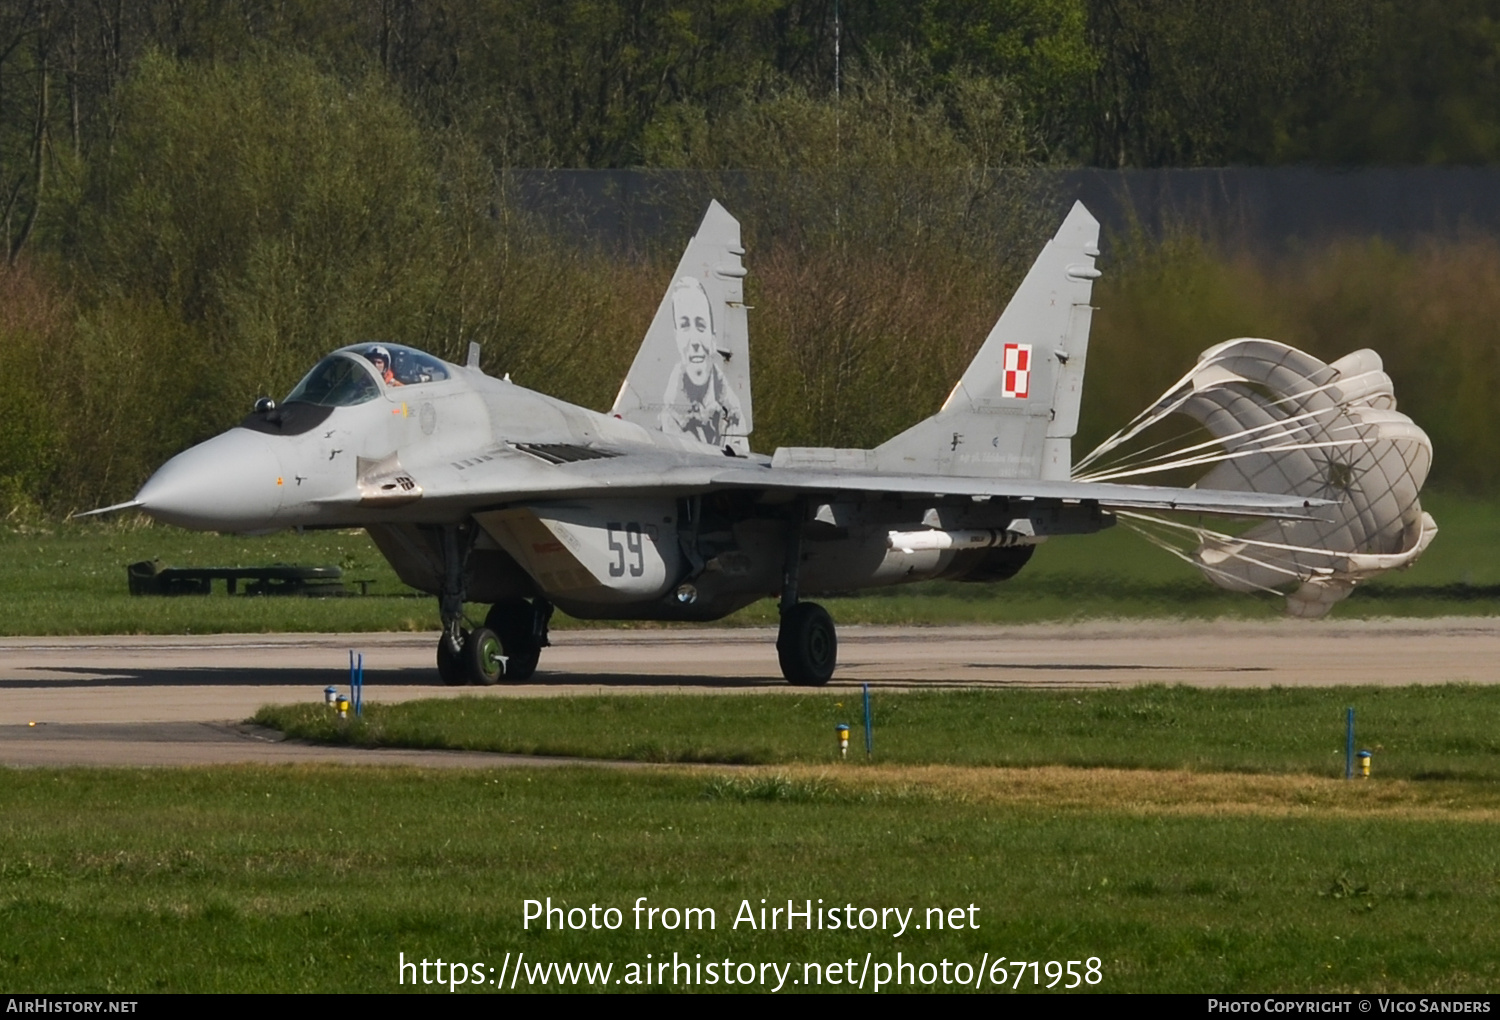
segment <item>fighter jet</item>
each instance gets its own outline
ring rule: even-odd
[[[124,505],[188,529],[256,534],[286,528],[364,527],[405,583],[437,597],[443,630],[436,649],[437,670],[447,684],[523,681],[537,669],[554,606],[583,619],[712,621],[765,597],[779,599],[778,658],[791,684],[823,685],[836,670],[837,634],[829,612],[805,596],[937,578],[989,582],[1014,577],[1048,536],[1099,532],[1123,509],[1171,510],[1278,519],[1307,519],[1323,501],[1275,494],[1074,482],[1069,478],[1086,361],[1099,226],[1077,203],[1032,267],[940,411],[873,449],[781,448],[769,456],[754,453],[749,338],[739,223],[715,201],[688,245],[611,410],[601,414],[483,373],[476,344],[462,366],[390,341],[356,343],[328,354],[279,403],[263,397],[239,425],[172,458]],[[481,624],[470,625],[466,604],[489,604]]]

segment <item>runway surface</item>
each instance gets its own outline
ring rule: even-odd
[[[544,762],[491,755],[412,751],[366,751],[310,747],[240,724],[263,704],[319,700],[328,684],[347,690],[349,650],[363,652],[367,702],[455,696],[512,697],[596,694],[790,693],[777,668],[773,630],[766,629],[556,631],[535,677],[528,683],[485,688],[441,686],[433,664],[436,634],[246,635],[0,639],[0,765],[151,765],[311,761],[462,766]],[[1444,618],[1425,620],[1255,623],[1135,621],[1005,627],[913,628],[841,627],[838,670],[830,688],[1029,687],[1104,687],[1148,683],[1212,686],[1299,686],[1500,682],[1500,619]]]

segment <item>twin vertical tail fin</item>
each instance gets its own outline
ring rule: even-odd
[[[1038,257],[977,354],[939,412],[877,447],[873,455],[880,471],[988,478],[1067,480],[1071,474],[1071,440],[1077,428],[1092,309],[1090,304],[1092,283],[1100,274],[1093,263],[1098,254],[1099,224],[1080,202],[1075,204],[1058,231]]]
[[[747,317],[743,297],[744,266],[739,223],[715,200],[685,251],[610,412],[649,429],[685,436],[713,447],[748,456],[752,411]]]

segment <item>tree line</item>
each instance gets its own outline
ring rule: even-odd
[[[974,157],[995,166],[1021,161],[1128,167],[1314,162],[1391,164],[1488,162],[1500,155],[1500,0],[974,0],[243,0],[0,0],[0,214],[9,258],[29,243],[50,203],[64,201],[81,164],[110,151],[123,126],[125,84],[153,54],[198,66],[297,52],[323,71],[356,81],[378,75],[425,126],[461,130],[494,165],[531,167],[726,166],[827,162],[843,156],[836,137],[805,147],[806,120],[833,119],[842,99],[879,81],[971,141]],[[752,137],[767,130],[787,137],[782,150]]]
[[[665,284],[676,249],[625,260],[561,240],[525,212],[506,184],[510,168],[632,166],[695,169],[696,193],[683,196],[683,239],[708,197],[734,191],[750,254],[760,449],[782,444],[871,445],[933,410],[1053,224],[1034,168],[1063,164],[1138,166],[1297,161],[1461,162],[1491,159],[1500,143],[1495,75],[1500,0],[1390,3],[1366,0],[952,0],[265,0],[0,0],[0,402],[0,514],[56,512],[123,499],[169,454],[235,422],[262,393],[279,397],[327,349],[380,336],[456,359],[477,339],[489,369],[579,403],[607,406]],[[1147,275],[1118,279],[1140,343],[1151,345]],[[1500,480],[1481,464],[1451,468],[1459,485],[1486,490]],[[1281,300],[1323,319],[1306,333],[1336,343],[1325,303]],[[1481,350],[1478,319],[1449,328],[1456,348]],[[1110,390],[1109,406],[1151,400],[1144,383]],[[1412,325],[1431,309],[1412,297]]]

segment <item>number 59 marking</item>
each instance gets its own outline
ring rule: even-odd
[[[631,577],[641,577],[644,573],[644,551],[640,524],[636,522],[611,522],[607,524],[608,534],[608,547],[615,555],[615,559],[608,567],[610,577],[623,577],[628,571]],[[623,531],[625,540],[623,546],[617,537],[617,533]]]

